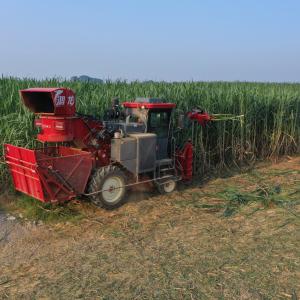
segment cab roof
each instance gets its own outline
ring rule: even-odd
[[[20,91],[21,93],[26,92],[50,92],[50,93],[55,91],[58,90],[68,90],[68,88],[61,88],[57,87],[55,88],[51,88],[45,87],[47,88],[42,88],[38,87],[40,88],[29,88],[21,90]]]
[[[177,106],[173,103],[167,103],[166,101],[159,98],[147,98],[139,97],[137,98],[136,98],[132,101],[128,102],[124,102],[123,105],[126,108],[137,108],[156,109],[171,109]]]

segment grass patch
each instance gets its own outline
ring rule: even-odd
[[[298,170],[280,170],[272,169],[268,171],[268,175],[273,176],[278,176],[295,175],[300,174],[300,171]]]
[[[300,204],[300,200],[298,199],[299,189],[284,191],[280,185],[274,185],[260,184],[255,190],[249,191],[243,191],[235,187],[229,187],[219,192],[211,193],[194,193],[183,200],[179,199],[174,202],[176,206],[184,208],[199,208],[214,212],[223,210],[222,216],[229,217],[235,214],[244,206],[251,203],[255,203],[258,204],[264,208],[268,208],[273,206],[277,206],[289,209],[299,204]],[[255,208],[251,214],[253,214],[261,208]],[[209,203],[203,201],[204,198],[212,201]]]
[[[218,193],[219,197],[224,199],[227,203],[223,215],[227,217],[233,215],[238,211],[240,207],[249,203],[254,202],[262,205],[266,208],[273,206],[288,207],[293,207],[300,204],[300,201],[295,199],[293,196],[296,192],[283,192],[280,185],[270,186],[264,184],[260,186],[255,190],[251,192],[243,192],[239,190],[233,188],[227,189],[222,192]]]
[[[46,223],[67,222],[75,222],[81,220],[83,217],[82,213],[76,209],[75,205],[71,202],[63,204],[58,204],[44,203],[25,195],[21,195],[14,200],[9,202],[8,204],[2,205],[2,207],[4,210],[12,212],[14,214],[18,214],[25,218],[29,220],[37,221],[41,221]]]
[[[110,231],[110,235],[115,238],[118,238],[126,236],[126,234],[122,231],[114,229]]]

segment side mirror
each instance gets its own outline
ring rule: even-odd
[[[184,129],[185,127],[185,118],[184,114],[179,114],[178,118],[177,127],[180,129]]]

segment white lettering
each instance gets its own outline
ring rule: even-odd
[[[74,96],[69,96],[68,98],[68,102],[67,103],[69,106],[73,106],[75,102]]]
[[[56,91],[55,92],[55,96],[54,101],[55,99],[55,105],[58,106],[63,106],[65,103],[65,96],[62,96],[63,92],[62,90],[58,90]]]

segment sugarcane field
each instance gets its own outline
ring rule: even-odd
[[[296,49],[300,51],[300,43],[290,37],[299,24],[300,3],[258,2],[223,5],[222,1],[175,3],[125,1],[112,3],[91,1],[88,6],[78,2],[68,6],[67,1],[39,3],[31,0],[27,3],[15,0],[4,5],[0,17],[4,43],[0,50],[0,168],[0,299],[252,299],[300,299],[300,66]],[[200,40],[196,38],[197,30],[209,25]],[[8,14],[15,8],[18,21],[14,24]],[[60,21],[57,10],[71,17]],[[277,43],[274,32],[282,34],[282,44]],[[283,20],[281,27],[277,24],[275,16]],[[43,21],[50,17],[55,21],[51,24]],[[249,32],[249,40],[241,34]],[[207,15],[216,17],[215,23]]]

